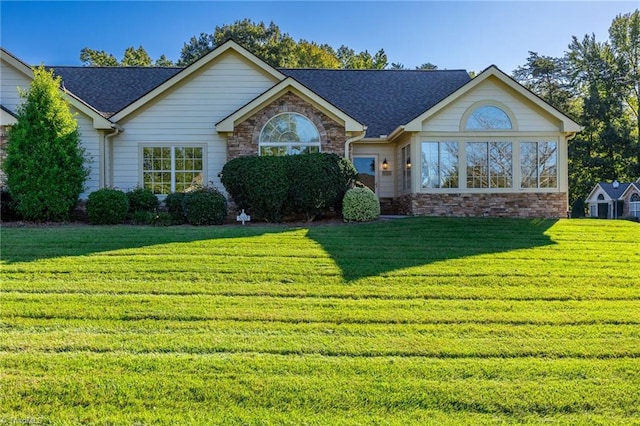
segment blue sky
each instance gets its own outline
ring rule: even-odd
[[[126,47],[142,45],[154,59],[164,54],[170,59],[177,60],[184,42],[192,36],[205,32],[212,33],[216,25],[229,24],[244,18],[267,22],[272,21],[294,38],[329,44],[336,48],[344,44],[358,51],[367,50],[373,54],[380,48],[384,49],[390,62],[399,62],[410,68],[425,62],[434,63],[441,68],[480,71],[493,63],[508,73],[525,63],[529,50],[551,56],[562,56],[574,35],[581,39],[586,34],[594,33],[599,41],[606,41],[611,20],[618,14],[631,12],[639,7],[637,1],[567,1],[555,2],[533,1],[407,1],[322,1],[256,1],[135,1],[52,1],[46,2],[1,0],[0,5],[1,22],[0,45],[29,64],[66,65],[80,65],[79,52],[84,47],[110,52],[120,59]]]

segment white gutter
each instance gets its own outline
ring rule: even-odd
[[[367,127],[365,125],[362,133],[354,137],[350,138],[345,141],[345,151],[344,158],[348,160],[350,160],[349,152],[350,150],[350,145],[355,142],[360,140],[363,139],[366,134]]]
[[[120,133],[124,131],[124,128],[114,122],[111,126],[113,130],[109,133],[105,135],[104,140],[104,155],[102,163],[103,165],[103,175],[104,173],[103,182],[104,183],[103,187],[110,187],[112,184],[111,159],[111,144],[110,139],[116,136]]]
[[[398,135],[404,131],[405,127],[405,125],[400,125],[395,129],[387,136],[387,140],[391,141]]]

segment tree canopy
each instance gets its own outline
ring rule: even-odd
[[[640,120],[638,114],[640,99],[640,11],[616,16],[611,23],[608,41],[598,41],[593,33],[580,39],[574,35],[563,58],[556,58],[530,52],[526,64],[513,71],[514,78],[555,107],[568,114],[585,128],[569,144],[569,176],[571,201],[583,199],[598,181],[608,180],[631,181],[640,176]]]
[[[287,33],[282,31],[273,21],[267,25],[263,22],[257,23],[249,19],[242,19],[226,25],[216,26],[213,33],[201,33],[184,42],[176,66],[187,66],[228,40],[232,39],[272,66],[278,68],[374,69],[384,69],[390,66],[387,56],[383,48],[372,54],[367,50],[358,52],[344,44],[335,49],[329,45],[301,39],[297,41]],[[164,54],[154,61],[141,45],[137,49],[130,47],[126,49],[121,60],[108,52],[95,50],[85,47],[80,51],[80,59],[85,66],[171,66],[175,65]],[[417,69],[437,69],[437,66],[427,62],[415,68]],[[394,64],[390,64],[392,69],[404,69],[403,65],[399,68]]]

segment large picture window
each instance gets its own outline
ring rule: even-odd
[[[458,163],[459,153],[458,142],[423,142],[421,156],[421,172],[422,188],[459,188],[459,183]]]
[[[524,188],[557,188],[558,184],[558,173],[557,142],[521,142],[520,147],[521,187]]]
[[[271,118],[262,129],[259,137],[260,155],[275,156],[290,155],[320,152],[320,135],[314,124],[306,117],[297,113],[282,113]]]
[[[467,188],[509,188],[513,186],[512,148],[512,142],[468,142],[466,146],[467,170]]]
[[[203,147],[169,146],[162,146],[158,147],[143,147],[143,166],[142,175],[144,188],[149,189],[155,194],[164,195],[174,192],[184,192],[203,183],[204,160],[203,156],[204,151]]]

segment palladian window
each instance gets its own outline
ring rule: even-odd
[[[259,149],[260,155],[271,156],[293,155],[307,153],[315,153],[320,152],[320,136],[318,131],[314,124],[309,119],[302,115],[297,113],[282,113],[271,118],[262,129],[259,138]]]

